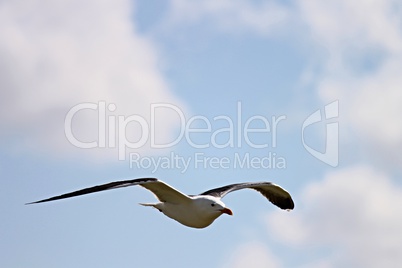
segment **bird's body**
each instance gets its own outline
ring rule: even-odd
[[[186,226],[196,228],[204,228],[208,226],[217,218],[224,213],[231,215],[232,214],[231,210],[225,208],[223,203],[217,198],[205,196],[197,196],[191,197],[189,201],[184,203],[178,203],[162,202],[154,204],[142,204],[140,205],[150,206],[154,207],[168,217],[173,219]],[[215,209],[208,209],[212,206],[210,205],[214,203]]]
[[[204,228],[208,226],[217,218],[224,213],[232,216],[232,212],[220,199],[230,192],[246,188],[254,189],[260,192],[270,201],[274,204],[283,209],[290,210],[294,208],[294,203],[289,193],[280,187],[270,182],[242,183],[229,185],[207,191],[199,195],[188,195],[184,194],[165,183],[154,178],[142,178],[137,179],[113,182],[84,189],[30,203],[28,204],[47,202],[106,190],[136,185],[139,185],[153,192],[160,202],[151,204],[141,204],[141,205],[154,207],[167,216],[186,226],[196,228]]]

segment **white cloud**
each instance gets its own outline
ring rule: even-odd
[[[278,260],[269,250],[265,245],[259,242],[252,241],[252,242],[245,243],[236,248],[228,258],[225,258],[227,262],[229,259],[230,261],[224,264],[223,267],[245,268],[249,267],[258,268],[262,268],[269,267],[273,268],[277,267],[281,267],[281,266]]]
[[[340,111],[343,127],[347,126],[368,149],[365,153],[375,158],[379,155],[378,159],[399,169],[397,158],[402,147],[402,121],[398,118],[402,111],[402,92],[400,87],[402,80],[400,73],[402,66],[402,10],[400,1],[389,0],[351,1],[313,1],[302,1],[299,8],[300,16],[309,29],[315,46],[321,49],[319,64],[322,69],[322,75],[316,77],[317,93],[325,103],[338,99],[340,100]]]
[[[170,91],[158,67],[157,53],[152,43],[146,38],[137,33],[132,16],[133,6],[130,0],[108,1],[30,1],[27,5],[26,1],[3,1],[0,7],[0,85],[1,90],[0,107],[0,115],[2,134],[14,137],[21,147],[26,146],[38,149],[44,147],[58,150],[72,147],[64,136],[64,118],[68,110],[78,103],[103,101],[116,104],[117,108],[114,115],[127,115],[137,114],[149,119],[150,103],[163,102],[173,103],[180,107],[184,106]],[[82,139],[91,140],[97,138],[97,116],[95,112],[91,113],[87,112],[85,119],[82,113],[80,118],[76,120],[75,130]],[[157,133],[161,141],[170,140],[177,125],[177,118],[173,115],[165,114],[157,127],[164,130]],[[130,131],[133,137],[138,137],[140,132],[132,127]],[[112,156],[118,156],[115,150]]]
[[[354,44],[362,47],[376,45],[383,47],[387,50],[395,52],[401,52],[401,47],[402,41],[400,37],[400,33],[399,25],[401,21],[400,14],[402,10],[398,9],[399,1],[391,0],[382,1],[380,0],[356,1],[348,1],[344,0],[338,1],[328,1],[324,2],[316,0],[310,1],[301,1],[299,7],[300,17],[309,27],[316,41],[328,47],[336,50],[349,47]]]
[[[240,33],[249,31],[263,35],[269,34],[273,31],[277,31],[279,27],[288,20],[289,13],[288,9],[282,6],[275,1],[266,1],[258,3],[254,3],[249,1],[229,1],[231,0],[217,1],[210,0],[202,1],[180,0],[173,0],[172,2],[170,18],[172,22],[176,24],[185,21],[195,22],[204,19],[212,21],[213,25],[222,30],[234,33]]]
[[[298,207],[290,217],[281,213],[272,213],[268,218],[269,231],[289,247],[294,246],[310,249],[304,254],[314,254],[314,249],[318,252],[323,249],[327,249],[328,254],[319,262],[330,263],[332,267],[398,267],[402,262],[402,236],[400,229],[402,222],[402,189],[393,183],[387,176],[367,167],[355,167],[330,173],[322,181],[313,183],[306,187],[298,201]],[[318,256],[322,257],[322,253]]]

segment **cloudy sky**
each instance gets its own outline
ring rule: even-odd
[[[58,1],[7,1],[0,1],[0,213],[1,267],[204,267],[399,267],[402,263],[402,186],[401,182],[402,144],[402,5],[398,0],[324,1],[230,1],[150,0]],[[208,228],[199,230],[185,227],[149,208],[136,205],[141,202],[153,202],[153,195],[140,187],[127,188],[58,202],[28,206],[24,203],[115,180],[150,176],[159,178],[185,193],[196,194],[211,188],[243,181],[272,181],[286,188],[294,198],[296,209],[291,212],[281,211],[255,192],[245,190],[231,194],[222,201],[235,212],[233,217],[224,215]]]

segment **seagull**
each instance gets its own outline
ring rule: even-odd
[[[223,214],[233,215],[232,211],[220,200],[226,195],[231,192],[243,189],[253,189],[259,192],[264,196],[272,203],[280,208],[288,211],[294,209],[294,203],[289,193],[278,185],[270,182],[248,182],[232,184],[209,190],[198,195],[187,195],[177,190],[166,183],[155,178],[140,178],[135,179],[112,182],[83,189],[53,197],[33,202],[26,204],[35,204],[78,196],[106,190],[138,185],[150,190],[160,202],[156,203],[140,203],[140,205],[154,207],[168,217],[186,226],[194,228],[204,228],[210,225],[216,219]]]

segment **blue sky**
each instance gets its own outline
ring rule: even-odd
[[[402,220],[401,156],[402,142],[402,96],[400,71],[402,67],[402,5],[396,0],[355,1],[199,1],[179,0],[165,1],[60,1],[55,2],[32,1],[29,5],[19,1],[3,1],[0,5],[0,147],[0,211],[3,216],[0,225],[0,266],[5,267],[204,267],[396,267],[402,263],[402,238],[400,231]],[[256,192],[245,190],[228,195],[222,201],[235,212],[233,217],[224,215],[206,229],[198,230],[183,226],[156,211],[137,204],[155,200],[151,193],[139,187],[121,189],[57,202],[28,206],[24,203],[111,181],[147,176],[157,177],[185,193],[194,194],[230,183],[267,180],[283,186],[293,195],[296,208],[291,212],[280,211]],[[86,143],[107,139],[106,148],[77,148],[66,133],[69,128],[76,140]],[[99,111],[102,103],[116,107],[105,112],[105,129],[110,130],[115,119],[117,132],[99,132]],[[169,162],[170,166],[154,167],[150,161],[168,161],[173,155],[190,162],[187,169]],[[64,124],[68,112],[81,104],[97,107],[76,112],[71,124]],[[159,150],[150,143],[151,131],[160,145],[172,142],[183,133],[174,145]],[[169,108],[155,110],[155,124],[151,125],[151,108],[162,103],[169,104]],[[254,158],[257,164],[240,166],[237,159]],[[135,146],[142,137],[147,141],[138,148],[127,148],[122,141]],[[322,120],[308,124],[317,110]],[[211,164],[207,159],[226,160],[227,164]],[[322,154],[317,158],[308,151],[307,147]],[[339,160],[331,166],[324,156]],[[118,148],[110,143],[111,133],[116,133],[114,141]],[[245,134],[245,128],[262,130]],[[130,154],[139,161],[130,165]],[[325,119],[332,111],[337,116]],[[141,122],[150,127],[146,133]],[[274,120],[281,119],[273,130]],[[119,161],[119,153],[126,157]]]

